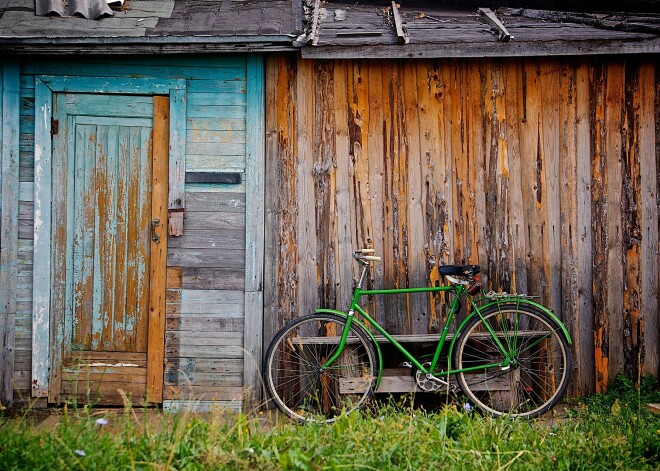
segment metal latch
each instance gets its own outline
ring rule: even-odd
[[[161,243],[160,242],[160,235],[156,232],[156,228],[160,225],[160,218],[156,217],[156,218],[152,220],[151,224],[152,232],[152,240],[157,244]]]

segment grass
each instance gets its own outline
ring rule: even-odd
[[[660,417],[644,409],[646,402],[660,402],[660,392],[656,380],[645,378],[638,389],[621,377],[607,393],[573,401],[565,418],[528,421],[485,417],[455,405],[431,412],[392,403],[379,405],[370,410],[344,417],[330,425],[295,425],[279,416],[266,421],[263,415],[228,415],[220,413],[201,418],[187,414],[147,415],[129,407],[115,415],[105,417],[109,423],[100,426],[98,413],[88,407],[64,411],[54,431],[35,427],[29,417],[0,419],[0,470],[23,469],[151,469],[322,470],[363,469],[367,470],[422,469],[493,470],[504,469],[557,470],[660,469]]]

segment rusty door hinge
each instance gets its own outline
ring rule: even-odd
[[[58,120],[51,118],[51,136],[58,135],[59,131],[59,120]]]

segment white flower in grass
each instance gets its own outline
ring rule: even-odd
[[[109,421],[105,418],[103,417],[98,419],[97,419],[95,423],[99,426],[103,426],[107,424],[108,422]]]
[[[472,410],[472,406],[468,403],[465,403],[464,406],[464,408],[466,412],[470,412]]]
[[[78,449],[74,451],[75,454],[82,457],[86,456],[86,454],[84,450]]]

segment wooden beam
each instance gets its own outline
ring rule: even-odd
[[[513,38],[502,23],[494,12],[489,8],[479,8],[478,12],[491,27],[497,33],[499,41],[506,42]]]
[[[396,1],[392,1],[391,3],[396,33],[400,43],[409,44],[409,37],[407,31],[404,30],[403,25],[402,19],[398,9]]]
[[[152,210],[151,214],[153,235],[151,243],[150,280],[150,297],[147,354],[147,401],[151,403],[162,403],[163,397],[163,386],[165,335],[165,300],[166,278],[167,238],[165,227],[167,215],[168,169],[170,100],[163,96],[154,96],[152,168]]]
[[[244,387],[246,392],[245,405],[247,409],[258,404],[260,396],[260,368],[262,361],[263,318],[264,312],[263,295],[265,235],[264,231],[265,215],[264,208],[265,174],[265,144],[264,139],[265,127],[264,60],[261,55],[250,55],[247,60],[246,175],[246,211],[245,215],[246,225],[245,287],[244,362]]]
[[[20,73],[18,61],[7,61],[2,66],[2,70],[0,107],[2,120],[0,167],[1,210],[0,231],[1,235],[0,256],[0,335],[0,400],[4,404],[12,403],[13,398],[14,342],[16,306],[18,239],[19,149]]]

